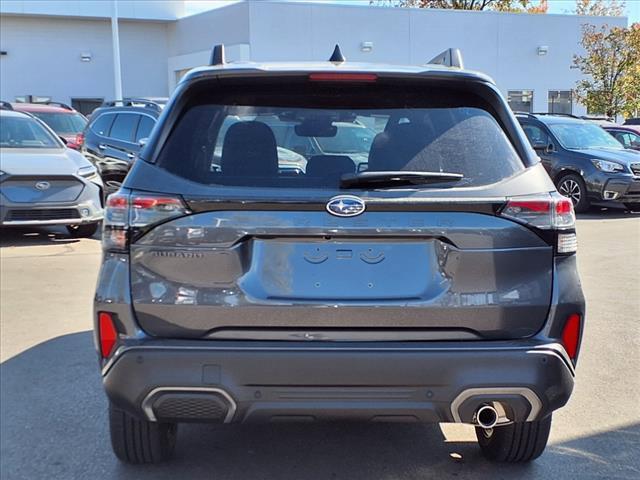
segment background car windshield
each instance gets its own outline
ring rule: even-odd
[[[59,134],[76,134],[82,132],[88,122],[82,115],[73,113],[34,112],[33,114],[46,123],[54,131]]]
[[[369,152],[375,135],[375,132],[365,127],[357,125],[352,125],[338,124],[337,127],[336,135],[332,137],[319,137],[318,141],[322,150],[328,153],[358,153]]]
[[[61,144],[55,137],[33,118],[18,116],[3,116],[0,116],[0,148],[62,148]]]
[[[599,148],[622,149],[624,148],[621,143],[600,127],[592,124],[567,123],[565,124],[553,124],[549,127],[556,136],[564,148],[571,149],[581,149]]]
[[[266,106],[204,104],[193,106],[182,116],[157,159],[158,165],[178,175],[199,183],[253,187],[310,188],[339,188],[341,175],[367,171],[416,171],[461,173],[465,178],[461,181],[446,186],[474,186],[495,183],[525,168],[511,143],[493,116],[485,110],[476,107],[359,109],[301,108]],[[282,159],[283,138],[284,134],[308,141],[311,149],[315,141],[325,148],[305,157],[307,162],[299,162],[296,169],[287,168]],[[379,134],[361,124],[361,120],[381,126]],[[283,132],[282,125],[288,125],[289,133]],[[290,151],[299,151],[285,143]]]

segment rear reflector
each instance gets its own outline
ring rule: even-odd
[[[366,73],[346,73],[321,72],[317,73],[312,73],[308,76],[310,81],[327,82],[375,82],[378,78],[376,74]]]
[[[562,343],[569,356],[572,360],[576,359],[577,352],[580,338],[581,328],[580,322],[581,318],[579,314],[572,314],[568,316],[562,332]]]
[[[573,253],[577,251],[577,238],[575,233],[560,233],[557,237],[557,252],[562,254],[566,254]]]
[[[111,354],[116,343],[118,333],[114,323],[111,313],[104,312],[100,312],[98,316],[100,352],[103,359],[108,358]]]

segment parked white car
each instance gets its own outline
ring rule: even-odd
[[[29,114],[5,109],[0,111],[0,226],[65,225],[72,236],[87,237],[94,235],[103,216],[103,185],[96,169],[82,154],[66,147],[65,142],[41,121]]]

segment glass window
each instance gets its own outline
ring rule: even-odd
[[[640,147],[640,135],[627,131],[614,131],[614,137],[627,148],[634,148],[636,149]]]
[[[523,124],[523,129],[532,146],[536,147],[541,146],[548,146],[550,142],[549,138],[546,132],[541,128],[535,125],[531,124]]]
[[[548,93],[548,113],[571,114],[572,112],[572,90],[564,91],[550,90]]]
[[[603,129],[597,125],[589,123],[571,122],[573,123],[552,124],[548,127],[557,138],[564,148],[578,150],[583,149],[600,148],[621,149],[625,148],[619,142]]]
[[[98,117],[92,122],[91,126],[91,130],[97,134],[103,136],[108,136],[111,126],[115,118],[115,114],[103,114]]]
[[[521,171],[524,166],[504,131],[487,109],[475,105],[481,99],[463,98],[430,91],[426,96],[423,89],[397,91],[394,96],[385,88],[384,95],[360,89],[338,97],[332,92],[326,92],[327,99],[315,89],[312,96],[305,89],[298,93],[288,91],[274,99],[271,92],[262,93],[254,88],[248,96],[243,93],[216,93],[225,99],[219,103],[205,101],[189,107],[180,117],[157,159],[157,164],[175,174],[196,182],[211,185],[257,188],[304,188],[339,189],[341,175],[363,171],[408,171],[461,173],[464,179],[444,185],[415,186],[415,188],[440,188],[485,185],[499,181]],[[283,168],[284,154],[296,159],[293,140],[283,147],[277,144],[277,125],[288,124],[288,136],[326,148],[298,163],[305,168],[294,175]],[[374,131],[364,126],[362,119],[386,126],[376,137]]]
[[[82,132],[87,122],[85,117],[76,113],[63,113],[41,112],[33,112],[33,114],[43,121],[58,134],[76,134]]]
[[[137,131],[135,141],[138,142],[142,139],[148,138],[155,124],[155,121],[149,117],[144,115],[140,116],[140,120]]]
[[[139,119],[139,115],[126,113],[117,114],[108,137],[127,142],[132,142],[135,130]]]
[[[2,115],[0,118],[0,148],[62,148],[61,142],[36,120],[30,117]]]
[[[508,103],[511,109],[516,112],[524,112],[531,113],[533,110],[533,90],[509,90],[508,93]]]

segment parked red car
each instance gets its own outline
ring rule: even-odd
[[[636,150],[640,150],[640,125],[607,125],[602,127],[622,144],[624,147]]]
[[[65,140],[68,147],[79,150],[82,143],[80,137],[88,121],[88,119],[71,107],[63,103],[55,102],[47,102],[45,103],[12,103],[13,110],[29,113],[37,117],[49,126],[59,136]]]

